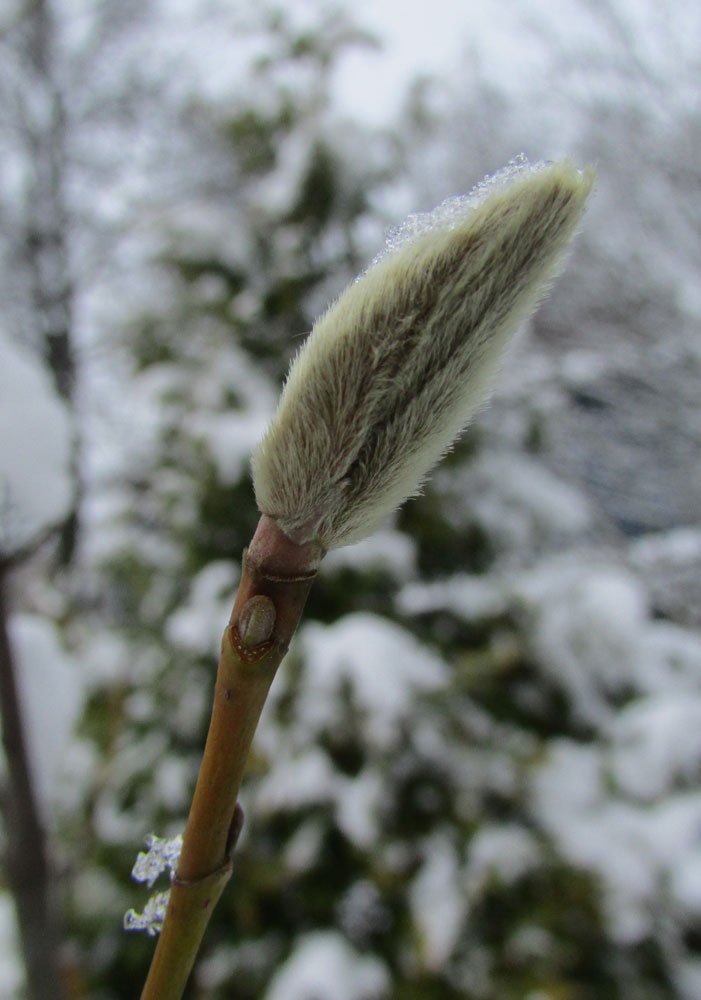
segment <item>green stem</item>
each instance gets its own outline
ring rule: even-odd
[[[297,626],[323,552],[314,542],[298,547],[283,534],[271,519],[263,516],[244,559],[242,577],[231,617],[223,638],[209,730],[200,771],[183,840],[183,845],[163,927],[140,1000],[177,1000],[181,998],[212,911],[231,874],[231,852],[238,822],[237,798],[254,734],[271,684]]]

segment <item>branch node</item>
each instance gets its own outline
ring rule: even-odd
[[[270,598],[261,593],[250,598],[245,605],[240,615],[237,627],[238,634],[243,644],[248,647],[255,647],[270,639],[275,624],[276,616],[275,606]]]

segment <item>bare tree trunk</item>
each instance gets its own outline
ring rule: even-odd
[[[59,394],[70,403],[73,398],[75,385],[76,369],[72,330],[74,293],[68,243],[68,224],[64,188],[66,172],[65,155],[65,117],[64,98],[56,70],[54,52],[55,27],[49,0],[28,0],[24,17],[24,42],[26,71],[32,99],[26,103],[24,126],[30,159],[31,176],[23,251],[30,280],[33,311],[43,345],[45,359]],[[78,449],[76,440],[74,452],[75,503],[61,530],[59,537],[58,563],[66,566],[72,557],[77,538],[79,488]]]
[[[48,0],[30,0],[25,15],[25,41],[29,82],[39,113],[35,116],[28,114],[25,124],[31,157],[32,181],[30,191],[26,236],[27,262],[31,276],[34,310],[41,327],[46,359],[60,396],[70,400],[74,386],[75,368],[71,335],[73,294],[66,237],[67,229],[63,185],[65,174],[65,118],[63,97],[57,81],[52,51],[54,31],[53,20]]]
[[[55,36],[50,0],[26,0],[6,36],[15,53],[12,65],[22,69],[13,104],[17,134],[26,154],[28,180],[23,221],[15,233],[17,251],[24,266],[30,294],[31,320],[59,396],[70,402],[74,394],[75,368],[72,338],[74,290],[70,271],[67,216],[64,196],[65,172],[65,117],[62,91],[54,60]],[[11,565],[0,558],[0,716],[3,744],[7,761],[7,775],[1,796],[6,829],[5,861],[8,884],[14,896],[27,983],[27,996],[33,1000],[61,1000],[65,996],[60,974],[58,926],[47,840],[36,802],[17,678],[17,669],[8,634],[8,585]],[[73,511],[60,531],[58,557],[62,565],[68,563],[75,543],[78,487]],[[16,552],[12,560],[17,564],[26,554]],[[77,440],[74,461],[77,485]]]
[[[60,1000],[63,996],[58,951],[59,942],[51,891],[51,876],[47,853],[45,836],[34,795],[14,662],[8,634],[8,609],[6,599],[7,569],[0,565],[0,716],[2,724],[2,737],[7,763],[7,784],[4,797],[7,842],[6,859],[7,880],[13,894],[18,917],[20,937],[27,978],[28,996],[33,1000]]]

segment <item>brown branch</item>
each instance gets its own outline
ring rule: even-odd
[[[7,762],[7,784],[5,810],[7,833],[6,870],[17,913],[20,940],[26,972],[28,996],[33,1000],[61,1000],[63,995],[58,955],[59,939],[51,895],[51,875],[44,832],[37,807],[29,762],[16,674],[16,664],[12,654],[7,626],[8,610],[5,596],[7,569],[0,564],[0,715],[2,723],[2,739]]]
[[[231,875],[231,851],[239,823],[237,799],[250,748],[272,680],[294,634],[324,551],[315,542],[297,546],[282,533],[273,520],[263,515],[244,559],[240,586],[223,640],[214,694],[212,714],[204,755],[185,832],[177,874],[174,880],[165,919],[141,1000],[180,1000],[213,908]]]

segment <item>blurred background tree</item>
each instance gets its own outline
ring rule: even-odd
[[[11,338],[50,357],[30,230],[54,226],[52,279],[70,320],[71,400],[81,434],[79,513],[59,577],[53,569],[55,541],[12,570],[14,616],[47,624],[82,706],[46,800],[60,897],[66,995],[123,999],[139,995],[154,941],[121,931],[121,913],[146,901],[128,874],[145,835],[182,830],[206,730],[217,649],[237,581],[239,559],[256,521],[247,459],[274,407],[287,363],[318,314],[379,248],[386,225],[466,188],[522,150],[535,160],[562,154],[599,165],[599,189],[568,271],[508,361],[495,402],[456,447],[426,490],[373,539],[327,558],[296,643],[272,690],[243,795],[247,818],[231,885],[216,912],[190,996],[278,1000],[483,1000],[696,1000],[701,982],[701,795],[701,696],[698,352],[698,167],[691,154],[698,129],[698,72],[674,18],[657,27],[666,44],[648,51],[649,22],[626,20],[622,5],[571,0],[572,23],[545,18],[535,2],[514,27],[537,70],[514,82],[496,76],[473,42],[462,78],[417,81],[395,128],[375,129],[340,117],[330,97],[335,69],[350,48],[374,44],[345,14],[315,7],[53,3],[49,100],[24,75],[25,19],[50,6],[16,4],[3,23],[3,88],[29,102],[62,200],[48,211],[27,180],[38,147],[18,125],[31,117],[20,101],[2,103],[8,151],[0,192],[3,299]],[[21,996],[20,972],[7,951],[7,994]]]

